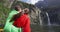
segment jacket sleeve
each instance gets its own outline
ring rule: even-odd
[[[30,19],[28,19],[30,18],[26,19],[25,24],[23,27],[23,32],[31,32],[30,25]]]

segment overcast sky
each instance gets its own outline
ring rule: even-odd
[[[30,4],[34,4],[38,2],[39,1],[44,1],[42,0],[18,0],[21,1],[26,2]]]

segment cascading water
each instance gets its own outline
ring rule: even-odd
[[[48,20],[48,26],[51,26],[50,19],[48,13],[46,11],[46,13]]]
[[[46,11],[46,13],[48,20],[48,30],[49,28],[48,32],[54,32],[51,25],[49,15]]]

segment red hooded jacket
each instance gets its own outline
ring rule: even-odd
[[[30,19],[28,15],[29,14],[24,14],[21,16],[16,20],[15,21],[13,24],[15,26],[21,28],[19,27],[23,28],[23,32],[31,32],[30,25]]]

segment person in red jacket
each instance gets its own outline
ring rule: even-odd
[[[29,9],[27,8],[25,8],[24,11],[26,13],[23,14],[18,18],[14,21],[13,25],[19,28],[22,28],[22,31],[25,32],[31,32],[30,23],[30,19],[28,13],[29,13]]]

